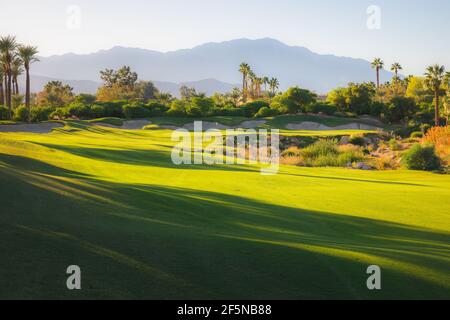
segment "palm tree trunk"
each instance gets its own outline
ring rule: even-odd
[[[30,122],[31,118],[30,119],[31,115],[30,98],[30,82],[29,67],[26,67],[26,88],[25,101],[26,107],[28,111],[28,122]]]
[[[246,100],[246,76],[244,72],[243,74],[243,86],[242,91],[243,101],[245,104]]]
[[[8,71],[7,78],[7,104],[8,110],[9,120],[12,120],[12,96],[11,92],[12,86],[12,80],[11,73],[12,72]]]
[[[19,91],[18,80],[16,76],[14,82],[15,80],[15,94],[18,95],[19,93]]]
[[[0,105],[4,105],[4,100],[3,85],[3,76],[0,80]]]
[[[439,111],[439,91],[436,91],[435,94],[435,125],[438,126],[439,126],[440,122]]]
[[[380,85],[379,73],[379,69],[378,66],[376,70],[377,76],[377,89],[379,89]]]

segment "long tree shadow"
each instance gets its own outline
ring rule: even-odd
[[[384,221],[275,205],[234,195],[183,188],[170,188],[165,186],[106,182],[55,167],[34,159],[0,154],[0,185],[3,192],[1,221],[6,243],[11,244],[4,250],[19,258],[10,260],[9,268],[22,268],[14,261],[22,261],[24,255],[33,253],[38,259],[44,255],[48,260],[37,261],[40,270],[73,251],[85,259],[93,252],[102,258],[107,257],[118,270],[118,275],[125,275],[130,286],[123,290],[131,296],[158,298],[286,298],[445,298],[449,296],[450,233]],[[383,278],[387,288],[378,294],[371,294],[365,287],[365,268],[371,264],[380,265],[384,271]],[[156,289],[149,289],[138,283],[148,277],[157,282]],[[27,238],[33,239],[20,248],[15,245]],[[88,261],[103,269],[95,256]],[[181,279],[190,286],[173,283],[174,279]],[[114,287],[109,283],[101,282],[103,286]],[[51,244],[43,241],[46,237],[52,240]],[[53,248],[62,245],[65,251]],[[94,289],[85,293],[96,295]],[[144,270],[156,270],[155,275]],[[106,271],[105,279],[113,275]],[[170,281],[166,279],[168,274],[173,276]]]
[[[190,164],[175,165],[171,159],[171,148],[164,146],[167,150],[137,149],[130,148],[117,150],[115,149],[73,146],[64,146],[53,144],[32,142],[35,144],[79,156],[95,160],[131,165],[148,166],[176,169],[215,170],[229,171],[246,172],[253,172],[258,171],[261,169],[255,166],[235,165],[224,165],[220,164],[210,165],[200,164],[202,165]],[[192,155],[192,163],[193,161],[193,153]]]

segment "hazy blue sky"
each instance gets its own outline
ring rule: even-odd
[[[422,73],[426,64],[441,63],[450,68],[450,0],[258,0],[131,0],[125,1],[109,0],[16,0],[12,1],[0,0],[0,34],[15,34],[20,41],[39,46],[42,55],[60,54],[69,52],[86,53],[109,48],[116,45],[137,47],[165,51],[188,48],[207,42],[216,42],[238,38],[251,38],[272,37],[291,45],[304,46],[316,52],[369,59],[379,56],[388,64],[398,60],[405,68],[404,73]],[[367,27],[367,7],[374,4],[381,9],[381,29],[371,30]],[[77,16],[77,10],[69,9],[72,4],[78,6],[82,12]]]

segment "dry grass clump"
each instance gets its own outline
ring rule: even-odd
[[[450,164],[450,126],[446,126],[444,127],[434,127],[429,130],[424,137],[422,141],[425,143],[430,143],[434,144],[436,151],[438,155],[447,165]]]

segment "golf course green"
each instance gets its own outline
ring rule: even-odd
[[[450,296],[450,176],[416,171],[367,171],[332,168],[308,168],[281,166],[279,174],[270,176],[261,175],[259,167],[250,165],[174,165],[171,160],[172,143],[170,130],[123,130],[74,121],[47,134],[19,133],[0,133],[0,298],[87,299],[326,299],[444,299]],[[66,267],[77,264],[82,269],[82,290],[68,291]],[[369,265],[379,265],[382,271],[382,290],[369,291],[366,285]]]

